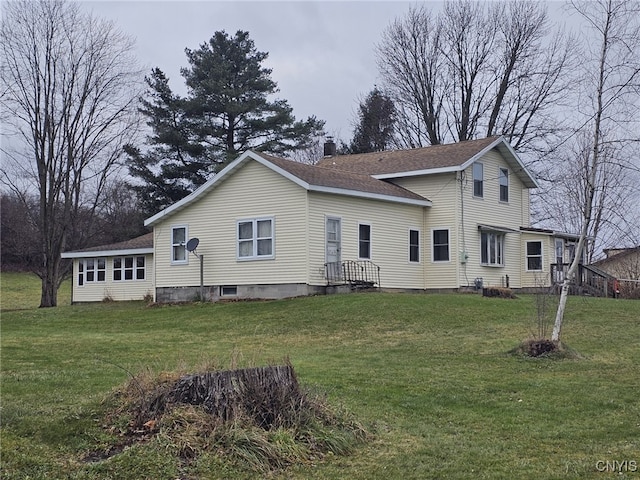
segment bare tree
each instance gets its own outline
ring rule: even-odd
[[[134,88],[141,74],[131,56],[132,41],[114,28],[112,24],[82,13],[77,3],[54,0],[4,2],[0,44],[2,58],[2,119],[8,119],[13,130],[2,133],[9,138],[3,149],[2,181],[17,194],[32,191],[37,194],[39,205],[38,226],[41,239],[41,266],[36,272],[42,279],[41,307],[56,306],[57,291],[64,274],[60,254],[66,248],[74,245],[72,234],[80,215],[95,211],[107,181],[116,172],[123,144],[134,131],[137,92]]]
[[[508,2],[475,2],[463,0],[446,3],[441,13],[434,18],[424,5],[412,8],[405,17],[392,23],[384,33],[377,50],[378,64],[386,91],[391,92],[398,111],[397,140],[404,146],[412,147],[454,141],[462,141],[482,136],[505,135],[518,150],[532,149],[560,131],[553,112],[566,96],[571,80],[567,74],[572,65],[572,40],[558,30],[553,34],[544,4],[523,0]]]
[[[601,221],[602,211],[598,203],[609,199],[604,189],[612,185],[606,178],[613,165],[632,170],[638,166],[624,161],[624,150],[636,146],[640,140],[640,132],[637,114],[640,102],[640,3],[633,1],[598,0],[581,3],[576,2],[571,5],[587,22],[593,35],[583,56],[583,84],[585,105],[580,105],[587,118],[584,123],[584,129],[590,136],[590,146],[577,161],[581,166],[583,183],[580,199],[581,223],[580,236],[575,255],[563,284],[551,339],[556,342],[560,340],[569,287],[575,277],[590,229]]]

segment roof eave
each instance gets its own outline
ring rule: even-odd
[[[310,185],[308,189],[310,191],[342,195],[360,198],[372,199],[390,202],[406,204],[425,207],[432,207],[432,201],[425,199],[414,199],[382,194],[353,190],[322,186]]]
[[[503,155],[508,163],[515,163],[516,168],[512,168],[516,174],[527,188],[539,188],[539,184],[520,159],[518,155],[515,151],[502,135],[495,140],[466,161],[460,166],[459,170],[464,170],[484,156],[487,153],[496,147]]]
[[[442,167],[430,169],[426,169],[393,173],[382,174],[372,175],[373,178],[380,180],[384,180],[397,178],[417,176],[438,174],[445,173],[451,173],[456,172],[461,170],[460,166],[450,166],[446,167]]]
[[[212,188],[226,179],[232,171],[238,168],[250,158],[263,162],[263,159],[251,151],[247,151],[227,166],[220,172],[189,195],[159,212],[151,217],[145,220],[144,224],[146,227],[153,226],[163,220],[189,205],[202,195],[206,193]]]
[[[100,257],[119,256],[138,255],[153,254],[154,250],[153,247],[144,247],[146,248],[128,249],[100,250],[101,251],[85,251],[65,252],[61,254],[61,258],[66,259]]]

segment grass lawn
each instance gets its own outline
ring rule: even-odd
[[[212,361],[223,367],[259,365],[289,357],[302,384],[327,392],[331,403],[346,407],[374,434],[374,439],[349,456],[333,456],[313,464],[298,465],[269,478],[312,479],[575,479],[640,478],[640,302],[634,301],[570,297],[563,338],[582,358],[561,360],[521,358],[507,353],[530,333],[535,313],[533,296],[522,296],[516,300],[489,299],[474,295],[420,295],[375,293],[302,298],[281,301],[151,307],[138,303],[108,303],[1,312],[1,475],[3,479],[196,479],[255,478],[257,474],[238,469],[211,454],[183,464],[154,441],[132,447],[102,462],[83,462],[86,453],[115,440],[101,425],[101,402],[110,391],[128,379],[128,373],[150,367],[159,371],[179,367],[196,368]],[[4,295],[19,278],[2,274],[2,309],[6,308]]]

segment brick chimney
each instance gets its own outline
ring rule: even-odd
[[[337,148],[335,143],[333,137],[327,137],[325,142],[324,145],[324,157],[331,157],[336,155]]]

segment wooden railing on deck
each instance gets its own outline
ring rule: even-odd
[[[603,297],[616,297],[615,277],[591,265],[584,265],[580,264],[576,275],[570,286],[570,294],[577,295],[587,295]],[[564,281],[569,270],[570,264],[566,263],[558,264],[551,264],[551,275],[554,285],[559,287]]]

